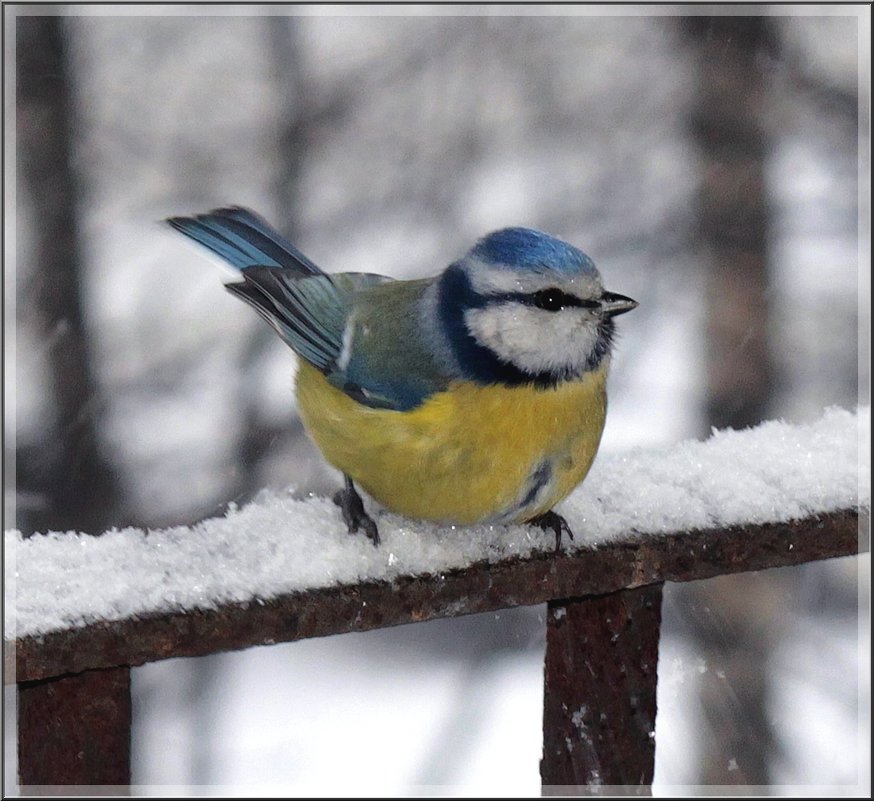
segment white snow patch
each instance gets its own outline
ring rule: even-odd
[[[390,580],[406,574],[436,574],[484,560],[491,562],[553,548],[554,536],[526,526],[443,527],[382,512],[377,516],[383,543],[375,549],[365,537],[348,535],[337,508],[326,498],[295,499],[290,493],[264,492],[251,504],[192,526],[158,530],[114,529],[99,537],[72,532],[39,534],[26,539],[16,530],[5,532],[5,551],[14,558],[13,593],[4,608],[7,637],[35,635],[101,620],[117,620],[145,613],[214,608],[226,602],[261,601],[285,593],[367,580]],[[840,508],[870,507],[870,465],[860,445],[870,438],[870,407],[863,407],[857,413],[831,408],[816,423],[794,426],[775,420],[750,430],[715,432],[707,442],[687,441],[675,446],[598,459],[588,478],[559,509],[577,534],[575,548],[618,539],[632,532],[654,534],[795,519]]]
[[[573,712],[571,719],[573,724],[579,731],[582,739],[590,739],[586,733],[587,725],[585,722],[585,716],[588,710],[585,704],[577,710]]]
[[[706,442],[689,440],[666,448],[634,451],[597,460],[587,480],[558,508],[586,544],[617,539],[631,532],[662,533],[791,520],[826,511],[870,505],[870,464],[860,445],[870,438],[870,406],[855,413],[830,407],[819,421],[804,425],[791,425],[781,421],[769,421],[753,429],[716,431]]]

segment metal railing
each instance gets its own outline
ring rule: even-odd
[[[167,658],[197,656],[338,633],[364,630],[548,602],[541,774],[545,792],[568,792],[595,785],[623,786],[631,793],[647,792],[654,771],[657,667],[662,584],[790,565],[867,551],[868,512],[848,509],[795,521],[626,538],[600,546],[556,554],[548,552],[431,575],[408,575],[389,582],[371,582],[317,589],[210,609],[150,615],[65,629],[4,643],[5,680],[18,683],[18,760],[21,785],[128,785],[130,779],[131,667]]]

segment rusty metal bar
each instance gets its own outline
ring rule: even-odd
[[[103,670],[90,670],[79,674],[18,684],[18,755],[20,784],[35,792],[38,785],[40,794],[58,794],[68,785],[111,785],[123,792],[130,781],[130,738],[131,716],[130,668],[121,667]]]
[[[89,669],[141,664],[171,657],[193,656],[307,638],[540,603],[555,599],[599,595],[667,581],[691,581],[723,574],[798,564],[819,559],[856,554],[868,544],[859,542],[859,516],[855,508],[795,522],[631,538],[567,554],[540,553],[524,559],[513,559],[490,565],[479,564],[445,574],[402,577],[392,582],[375,582],[321,589],[208,609],[156,614],[118,621],[102,622],[5,643],[6,681],[31,681]]]
[[[654,772],[657,665],[661,612],[662,583],[603,596],[553,601],[548,605],[541,774],[544,795],[592,794],[599,788],[626,795],[648,795]]]

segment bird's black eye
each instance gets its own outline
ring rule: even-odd
[[[559,311],[567,305],[567,294],[556,288],[548,288],[550,289],[541,290],[535,293],[533,297],[534,306],[549,311]]]

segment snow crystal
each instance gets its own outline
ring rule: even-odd
[[[585,737],[585,730],[588,728],[585,722],[585,717],[587,710],[586,705],[582,705],[578,710],[574,711],[571,718],[573,724],[580,732],[581,736]]]
[[[399,575],[441,573],[485,560],[492,562],[554,548],[554,536],[528,526],[442,526],[411,520],[369,507],[377,517],[383,543],[377,549],[362,535],[348,535],[337,508],[328,498],[294,498],[290,492],[263,492],[250,504],[192,526],[158,530],[114,529],[99,537],[70,532],[41,534],[25,539],[18,530],[5,532],[8,599],[5,622],[8,637],[35,635],[101,620],[115,620],[151,612],[214,608],[226,602],[260,601],[284,593],[365,580],[391,580]],[[776,420],[746,431],[716,431],[707,442],[687,441],[671,447],[599,457],[586,481],[559,508],[575,532],[574,548],[615,540],[631,533],[652,534],[795,519],[840,508],[870,507],[870,466],[860,444],[870,439],[870,409],[866,406],[855,413],[832,408],[816,423],[796,427]]]

